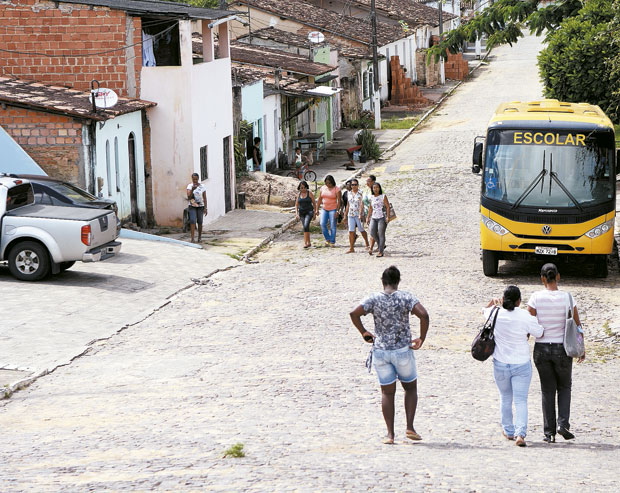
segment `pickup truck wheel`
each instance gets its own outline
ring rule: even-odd
[[[60,267],[60,271],[62,272],[72,267],[75,263],[75,261],[69,261],[67,262],[61,262],[59,266]]]
[[[50,264],[49,255],[45,247],[35,242],[27,241],[16,244],[11,250],[8,258],[9,270],[14,277],[21,280],[30,281],[37,281],[46,277],[50,269]]]

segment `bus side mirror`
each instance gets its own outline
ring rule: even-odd
[[[473,145],[474,147],[472,161],[472,172],[476,174],[480,172],[482,163],[483,142],[478,142]]]

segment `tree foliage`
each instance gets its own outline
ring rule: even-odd
[[[617,122],[620,115],[618,109],[620,98],[620,23],[620,0],[560,0],[541,8],[541,0],[499,0],[474,16],[470,21],[447,33],[440,43],[429,49],[429,57],[446,57],[448,52],[457,54],[466,41],[473,42],[478,38],[486,36],[488,49],[503,44],[511,45],[521,38],[525,29],[539,36],[544,34],[547,45],[541,52],[538,59],[541,78],[545,86],[545,96],[573,102],[586,102],[597,104]]]
[[[220,4],[219,0],[165,0],[177,3],[182,3],[190,5],[197,7],[218,8]]]
[[[617,101],[614,103],[612,87],[619,82],[611,77],[610,61],[619,54],[608,33],[609,24],[613,19],[610,0],[588,0],[576,16],[566,18],[555,31],[549,33],[546,38],[547,46],[539,53],[538,62],[541,78],[545,86],[544,93],[546,97],[575,102],[587,102],[598,105],[612,117],[616,117]]]

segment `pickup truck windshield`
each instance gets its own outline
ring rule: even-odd
[[[614,176],[612,166],[614,155],[613,142],[608,134],[567,131],[509,130],[494,130],[489,132],[485,164],[483,192],[485,196],[514,206],[555,207],[579,207],[601,204],[614,198]]]
[[[8,190],[7,195],[6,212],[10,211],[19,207],[31,204],[34,202],[34,196],[32,188],[30,184],[22,184],[11,188]]]

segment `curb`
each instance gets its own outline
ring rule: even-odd
[[[411,129],[406,134],[385,150],[382,154],[384,154],[391,151],[400,145],[407,138],[422,124],[428,119],[447,98],[451,96],[456,89],[465,82],[465,80],[461,80],[437,101],[434,106],[429,109]],[[485,63],[490,53],[490,49],[479,61],[479,63],[468,72],[468,77],[472,74],[484,63]]]

